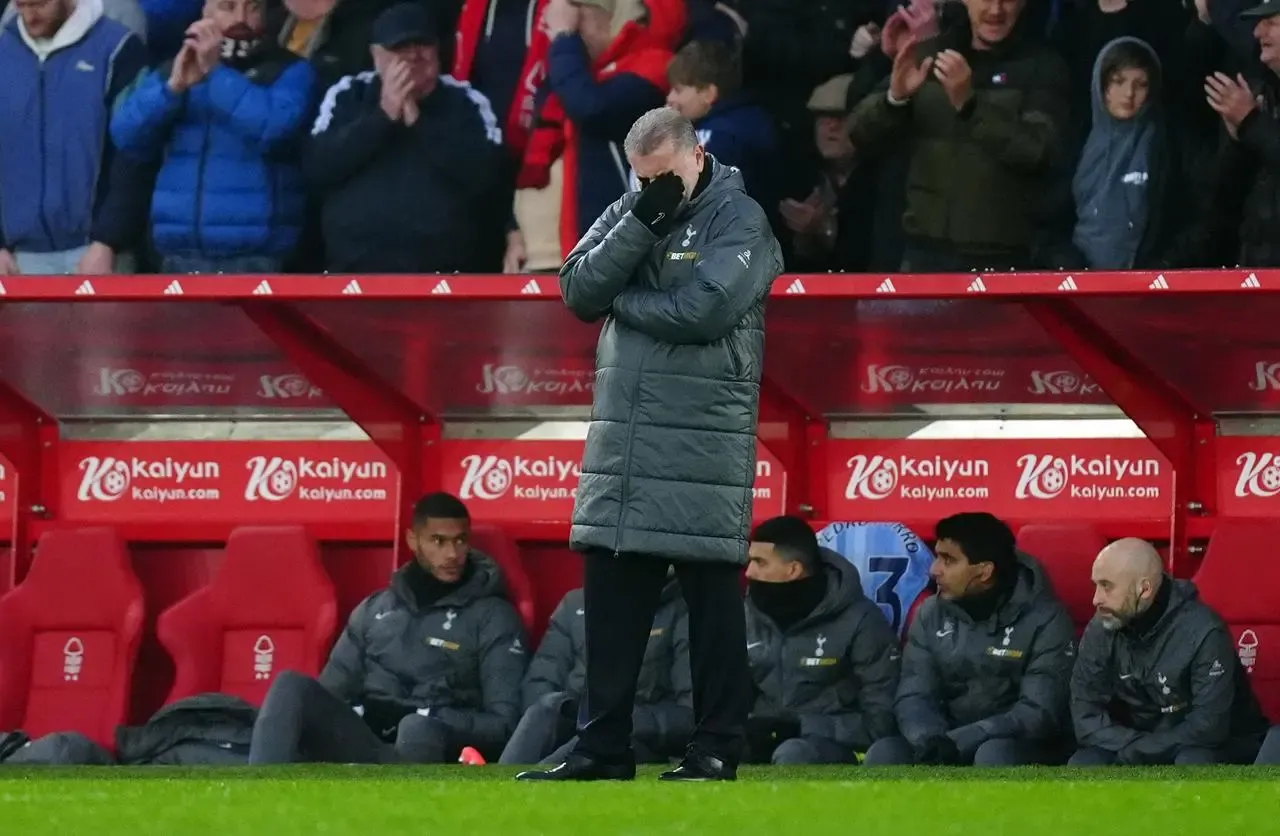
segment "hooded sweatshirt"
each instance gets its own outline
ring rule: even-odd
[[[1163,116],[1160,101],[1159,59],[1149,45],[1137,38],[1123,37],[1112,41],[1100,51],[1094,65],[1092,88],[1092,126],[1074,176],[1072,188],[1077,212],[1073,241],[1092,269],[1124,270],[1134,267],[1151,216],[1150,183],[1156,166]],[[1124,42],[1133,44],[1148,52],[1156,71],[1145,103],[1133,118],[1121,121],[1111,115],[1105,106],[1106,79],[1102,78],[1102,69],[1109,54]]]

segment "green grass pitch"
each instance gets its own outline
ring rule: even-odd
[[[957,836],[1056,836],[1060,834],[1167,836],[1261,836],[1280,833],[1280,769],[1247,768],[1066,770],[1029,768],[1008,770],[940,769],[864,770],[858,767],[794,768],[745,768],[735,784],[666,785],[656,782],[657,768],[646,768],[634,783],[530,785],[513,782],[514,769],[494,766],[385,767],[305,766],[275,769],[67,768],[0,768],[0,833],[16,836],[100,836],[158,834],[166,836],[336,834],[464,836],[471,834],[705,834]]]

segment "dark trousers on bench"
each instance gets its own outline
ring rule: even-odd
[[[1032,765],[1061,765],[1066,759],[1068,752],[1065,742],[1055,741],[1031,741],[1007,738],[989,740],[980,745],[975,752],[971,763],[966,765],[997,767]],[[895,736],[876,741],[868,750],[863,760],[864,766],[898,766],[915,765],[915,755],[911,746],[903,737]]]
[[[1171,760],[1148,760],[1142,765],[1170,765],[1187,766],[1220,764],[1233,765],[1252,765],[1258,757],[1262,739],[1260,735],[1249,735],[1230,739],[1218,747],[1185,746],[1175,752]],[[1082,767],[1115,765],[1118,759],[1117,753],[1095,747],[1082,747],[1071,756],[1068,765]]]
[[[384,742],[350,706],[336,697],[313,678],[291,671],[285,671],[278,676],[264,700],[253,730],[249,759],[250,765],[261,765],[308,762],[376,764],[389,763],[440,763],[457,759],[458,752],[450,739],[449,729],[437,719],[410,714],[400,721],[394,743]]]
[[[565,706],[573,702],[573,695],[563,692],[554,692],[539,699],[526,710],[501,755],[498,763],[521,765],[543,764],[550,765],[561,763],[578,744],[574,718],[566,715]],[[637,763],[666,763],[669,759],[637,738],[632,740]]]

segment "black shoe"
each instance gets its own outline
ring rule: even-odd
[[[571,753],[563,763],[549,770],[536,770],[520,772],[515,779],[519,781],[584,781],[615,780],[619,781],[634,780],[636,773],[635,762],[606,762],[578,753]]]
[[[736,781],[736,767],[710,755],[689,753],[677,768],[660,774],[660,780],[667,781],[702,782],[707,781]]]

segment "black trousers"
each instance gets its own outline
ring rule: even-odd
[[[706,754],[736,766],[742,759],[751,692],[746,650],[745,618],[740,583],[741,567],[731,564],[670,561],[660,557],[589,550],[584,554],[584,598],[586,641],[586,691],[579,708],[577,750],[605,761],[632,761],[632,718],[637,681],[669,566],[673,566],[688,608],[691,673],[696,728],[688,750]]]
[[[293,671],[282,671],[272,685],[263,702],[253,729],[249,757],[250,765],[280,764],[305,762],[374,764],[397,763],[438,763],[456,760],[458,749],[447,728],[438,719],[411,714],[400,720],[394,744],[383,741],[349,705],[331,693],[315,679]]]
[[[1253,765],[1259,756],[1262,739],[1261,735],[1249,735],[1241,737],[1230,738],[1219,747],[1213,748],[1194,746],[1183,746],[1173,755],[1171,765],[1188,766],[1223,764],[1234,765]],[[1068,765],[1086,767],[1115,765],[1119,759],[1117,753],[1095,747],[1082,747],[1069,758]],[[1141,765],[1170,765],[1169,759],[1147,759]]]

